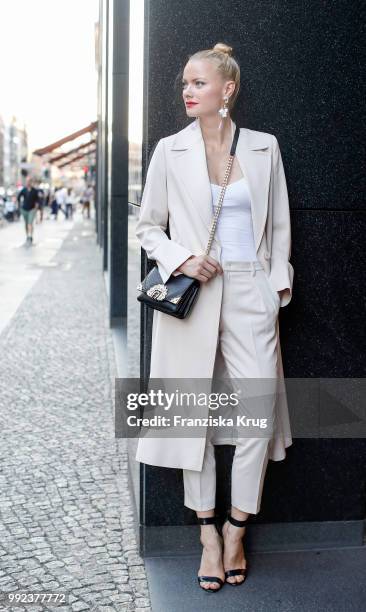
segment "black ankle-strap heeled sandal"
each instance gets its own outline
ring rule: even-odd
[[[225,571],[225,582],[233,586],[238,586],[244,583],[248,572],[248,563],[246,563],[246,567],[242,568],[234,569]],[[245,527],[249,521],[249,517],[243,521],[233,518],[230,513],[228,513],[227,520],[233,525],[237,527]],[[241,574],[244,578],[244,580],[237,582],[231,582],[227,581],[227,577],[236,576]]]
[[[200,589],[209,593],[217,592],[221,589],[225,582],[219,577],[215,576],[197,576],[198,582],[199,584],[203,583],[212,582],[216,582],[220,585],[218,589],[208,588],[208,589],[200,587]],[[198,523],[202,525],[211,524],[215,524],[216,529],[221,537],[220,532],[218,528],[218,520],[216,516],[208,517],[198,518]]]

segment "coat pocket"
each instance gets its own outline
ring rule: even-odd
[[[279,311],[280,303],[280,299],[278,293],[275,294],[274,290],[270,284],[268,277],[264,270],[257,270],[255,275],[252,278],[255,289],[260,299],[262,306],[262,312],[271,313],[271,316],[277,316]]]

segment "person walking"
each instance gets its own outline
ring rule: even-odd
[[[58,198],[57,194],[59,189],[57,186],[54,190],[53,194],[50,194],[51,206],[51,215],[53,215],[54,220],[57,221],[58,215],[59,206],[58,202]]]
[[[33,185],[32,177],[28,176],[27,175],[25,188],[24,186],[18,194],[17,199],[20,206],[21,213],[25,221],[26,241],[25,246],[31,246],[33,242],[33,226],[35,217],[39,203],[39,192]]]
[[[4,216],[7,220],[8,221],[13,222],[15,219],[16,201],[15,203],[14,198],[12,195],[9,199],[7,196],[4,196]]]
[[[66,219],[73,219],[73,209],[75,202],[75,196],[74,196],[72,188],[68,188],[67,190],[66,203]]]
[[[43,221],[43,212],[45,204],[45,194],[43,188],[38,184],[36,184],[35,187],[37,189],[38,193],[38,202],[39,218],[37,221],[37,213],[36,216],[36,222],[42,223]]]
[[[82,198],[82,215],[84,218],[84,211],[86,211],[88,220],[90,217],[90,212],[91,202],[93,201],[94,197],[94,190],[92,185],[90,184],[89,183],[84,191]]]
[[[55,195],[58,207],[58,211],[61,210],[65,216],[65,219],[67,216],[66,207],[67,189],[64,187],[59,187],[56,192]]]
[[[197,576],[200,588],[215,593],[226,583],[237,586],[245,581],[248,568],[243,546],[243,538],[250,515],[260,512],[263,486],[268,460],[282,461],[292,441],[286,394],[284,388],[278,318],[279,308],[288,305],[292,297],[294,270],[291,262],[291,231],[288,195],[285,174],[278,140],[273,134],[241,127],[231,170],[210,254],[205,253],[216,203],[224,177],[229,153],[236,127],[231,115],[240,87],[240,68],[229,45],[218,43],[212,48],[199,51],[190,56],[182,73],[182,97],[188,118],[194,118],[187,127],[158,141],[149,164],[135,233],[148,258],[156,261],[163,285],[173,275],[183,274],[201,282],[198,299],[188,317],[182,320],[153,309],[150,379],[190,379],[193,388],[194,379],[220,380],[228,376],[234,388],[239,381],[270,383],[271,393],[245,394],[244,408],[252,411],[253,416],[263,410],[273,427],[268,435],[259,437],[257,432],[244,436],[224,428],[202,427],[205,435],[170,438],[148,431],[138,439],[136,460],[145,464],[183,469],[184,505],[196,512],[201,531],[202,557]],[[220,526],[216,515],[216,475],[214,444],[232,444],[235,450],[231,472],[231,506],[224,524]],[[165,233],[169,216],[169,237]]]

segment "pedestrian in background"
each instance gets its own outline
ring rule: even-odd
[[[56,195],[56,199],[58,206],[58,210],[60,210],[61,209],[65,216],[66,218],[66,202],[67,192],[66,188],[62,187],[61,187],[57,189]]]
[[[26,185],[19,193],[17,199],[20,205],[21,214],[22,214],[25,221],[26,241],[25,246],[31,246],[33,242],[33,225],[35,217],[39,204],[39,197],[38,190],[33,185],[32,177],[28,176],[26,179]]]
[[[50,194],[51,208],[51,215],[53,215],[55,221],[56,219],[57,221],[58,213],[58,209],[57,194],[58,188],[55,188],[53,195]]]
[[[66,203],[66,219],[71,218],[72,220],[73,216],[73,207],[75,203],[75,196],[74,196],[72,188],[68,188],[67,190]]]
[[[83,202],[82,214],[84,217],[84,213],[85,209],[87,213],[87,218],[90,218],[90,203],[94,198],[94,190],[92,186],[93,185],[88,185],[83,194],[82,202]]]
[[[9,198],[5,197],[4,208],[4,215],[7,220],[13,222],[15,219],[16,204],[13,197]]]
[[[42,223],[43,219],[43,211],[45,204],[45,194],[43,188],[41,188],[39,184],[36,187],[38,191],[38,203],[39,215],[39,219],[37,222],[37,214],[36,217],[36,222]]]

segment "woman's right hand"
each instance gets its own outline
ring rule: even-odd
[[[218,273],[222,275],[223,270],[219,262],[210,256],[205,254],[194,256],[193,255],[177,268],[178,271],[188,276],[196,279],[204,283],[208,281]]]

